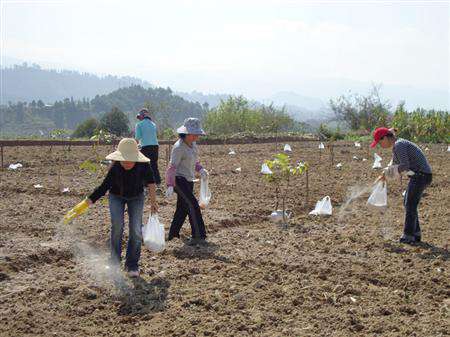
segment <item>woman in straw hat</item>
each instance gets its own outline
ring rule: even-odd
[[[119,143],[117,150],[105,158],[113,162],[102,184],[88,197],[87,201],[89,205],[94,203],[109,191],[109,204],[111,219],[111,259],[113,263],[120,264],[124,221],[124,215],[125,205],[127,205],[129,220],[129,237],[126,254],[125,266],[130,277],[139,277],[139,260],[141,251],[142,233],[141,229],[144,204],[144,187],[148,186],[149,194],[149,200],[151,207],[151,212],[156,214],[157,208],[155,190],[155,181],[149,163],[149,159],[142,154],[138,149],[137,142],[131,138],[124,138]]]
[[[170,163],[166,173],[166,183],[168,187],[166,194],[167,197],[172,196],[174,191],[177,193],[177,202],[176,209],[169,233],[168,240],[180,237],[180,230],[187,216],[189,216],[192,236],[188,244],[202,244],[206,242],[206,231],[199,204],[193,192],[195,173],[196,171],[203,177],[208,176],[208,172],[201,166],[198,160],[198,150],[196,143],[200,136],[205,134],[197,118],[189,118],[185,120],[184,125],[176,130],[179,135],[179,139],[172,148]]]

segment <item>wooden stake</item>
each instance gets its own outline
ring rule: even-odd
[[[331,144],[329,145],[330,153],[331,166],[334,166],[334,149],[333,144]]]
[[[212,149],[212,145],[208,145],[209,147],[209,160],[210,158],[209,163],[210,166],[209,169],[211,173],[213,169],[213,160]]]
[[[4,168],[4,148],[5,147],[1,146],[1,168],[2,172]]]
[[[309,204],[309,171],[307,168],[306,173],[306,205],[308,208]]]

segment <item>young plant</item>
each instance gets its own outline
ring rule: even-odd
[[[97,174],[97,178],[104,173],[102,168],[108,166],[108,163],[104,162],[98,152],[99,145],[100,147],[100,142],[104,142],[108,144],[112,144],[115,136],[103,130],[97,130],[95,134],[89,139],[95,142],[92,148],[95,159],[93,160],[88,159],[81,163],[79,169],[90,172],[92,174]]]
[[[268,174],[264,174],[263,176],[266,181],[275,186],[276,196],[276,208],[278,208],[279,200],[279,194],[282,190],[282,201],[283,221],[283,225],[287,227],[286,208],[286,200],[287,194],[291,179],[296,176],[304,174],[308,169],[308,164],[300,162],[295,165],[291,164],[291,159],[288,154],[282,153],[278,153],[273,160],[266,160],[265,162],[272,173]]]

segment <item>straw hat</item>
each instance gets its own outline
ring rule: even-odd
[[[177,131],[178,134],[184,134],[203,135],[207,135],[201,127],[200,120],[196,118],[189,118],[184,121],[184,125],[178,128]]]
[[[120,161],[141,162],[149,162],[150,160],[146,157],[139,151],[137,142],[132,138],[123,138],[119,143],[116,151],[106,156],[106,159],[114,161]]]

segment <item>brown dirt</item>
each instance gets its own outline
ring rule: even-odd
[[[186,246],[180,241],[170,242],[164,254],[153,254],[143,248],[141,261],[142,277],[135,281],[120,278],[120,289],[106,279],[95,278],[85,267],[73,243],[80,240],[96,251],[108,251],[109,219],[107,203],[99,202],[84,216],[67,228],[59,224],[64,213],[95,187],[101,178],[78,169],[80,162],[94,156],[90,147],[75,148],[63,155],[62,149],[37,148],[6,148],[6,163],[20,162],[25,166],[17,171],[1,171],[0,197],[0,336],[43,335],[68,336],[413,336],[448,336],[450,332],[449,320],[450,300],[449,266],[450,186],[450,155],[444,145],[428,145],[427,154],[436,174],[422,201],[420,212],[425,243],[415,247],[398,244],[397,239],[402,232],[403,212],[401,194],[408,181],[395,181],[389,185],[389,207],[384,211],[365,207],[366,195],[351,204],[347,211],[339,216],[339,206],[345,201],[348,188],[355,185],[365,186],[376,178],[377,172],[371,169],[373,152],[353,147],[335,149],[335,163],[343,162],[341,171],[331,166],[327,152],[318,155],[317,143],[293,142],[294,159],[310,163],[310,202],[306,202],[305,177],[296,178],[289,190],[288,204],[294,215],[288,230],[282,230],[267,220],[274,207],[274,190],[259,177],[260,164],[274,153],[274,144],[232,145],[238,155],[228,156],[229,146],[201,146],[203,163],[212,170],[211,181],[213,201],[204,214],[208,230],[210,246],[198,249]],[[331,195],[335,213],[330,217],[316,217],[307,215],[317,200],[326,195]],[[167,229],[174,211],[174,201],[160,200],[161,217]],[[62,184],[72,190],[62,196],[55,191],[58,167],[56,158],[62,158]],[[385,164],[390,160],[388,151],[379,151]],[[165,145],[161,150],[161,168],[165,168]],[[111,149],[105,146],[99,150],[103,156]],[[32,186],[38,182],[45,188],[38,190]],[[241,173],[232,172],[237,167],[243,168]],[[354,155],[369,161],[353,160]],[[189,234],[187,222],[183,233]]]

